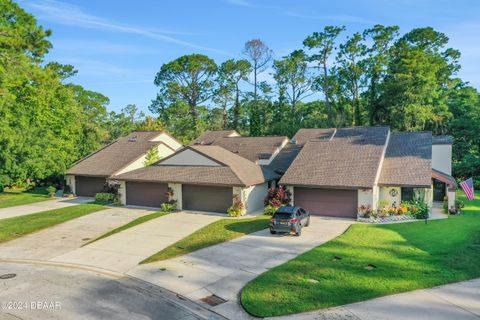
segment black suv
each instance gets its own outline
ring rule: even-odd
[[[269,226],[271,234],[274,234],[278,232],[294,234],[300,237],[303,226],[308,227],[310,223],[310,216],[309,212],[304,209],[300,207],[294,206],[283,206],[278,209],[271,218]]]

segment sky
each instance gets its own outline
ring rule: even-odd
[[[398,25],[402,34],[416,27],[430,26],[446,34],[450,39],[449,46],[462,51],[460,62],[462,66],[458,76],[480,90],[480,16],[480,0],[397,0],[393,1],[381,0],[348,1],[344,0],[256,0],[177,0],[173,1],[143,0],[130,1],[108,0],[17,0],[20,6],[35,16],[40,24],[54,32],[50,39],[53,46],[45,60],[74,65],[79,72],[71,81],[88,89],[102,93],[110,99],[109,110],[117,111],[129,104],[135,104],[143,111],[148,112],[148,107],[158,91],[153,82],[156,74],[163,64],[185,54],[202,53],[214,59],[218,64],[230,58],[244,58],[242,51],[245,41],[256,38],[262,39],[275,53],[275,58],[281,58],[296,49],[302,48],[302,41],[314,31],[321,31],[325,25],[344,25],[347,29],[345,36],[371,27],[375,24]],[[261,76],[265,81],[272,81],[268,70]]]

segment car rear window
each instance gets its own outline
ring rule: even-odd
[[[290,219],[292,214],[290,213],[282,212],[278,212],[274,214],[273,218],[278,219]]]

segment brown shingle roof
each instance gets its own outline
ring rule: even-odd
[[[378,184],[381,185],[421,187],[429,187],[431,184],[431,179],[432,169],[431,165],[432,147],[432,136],[431,132],[399,132],[397,133],[391,133],[390,140],[386,152]]]
[[[335,131],[335,128],[311,128],[307,129],[303,128],[305,129],[299,129],[295,135],[292,139],[294,142],[295,140],[298,145],[303,145],[309,141],[327,140],[331,138]]]
[[[281,184],[317,187],[352,188],[373,188],[389,131],[389,127],[356,127],[338,129],[332,140],[308,141],[280,181]]]
[[[218,146],[195,145],[187,147],[206,156],[219,163],[219,166],[206,166],[162,165],[162,160],[155,165],[125,173],[114,177],[119,180],[128,180],[158,182],[164,182],[188,184],[214,185],[233,186],[249,186],[258,184],[278,178],[278,175],[244,158]]]
[[[214,139],[210,139],[212,143],[193,144],[196,145],[206,145],[208,144],[220,146],[253,162],[255,162],[260,159],[267,159],[281,147],[281,146],[289,140],[286,136],[276,136],[254,137],[231,136],[225,137],[218,136]],[[206,133],[210,135],[225,132],[227,131],[211,131]],[[200,141],[203,136],[194,141]]]
[[[158,145],[163,142],[155,141],[148,141],[163,133],[161,132],[155,132],[134,132],[125,137],[121,138],[79,161],[71,168],[67,172],[67,174],[78,175],[103,176],[107,177],[119,171],[146,153],[153,147]]]
[[[240,134],[235,130],[220,130],[216,131],[206,131],[191,143],[191,145],[198,144],[204,144],[208,145],[213,143],[217,140],[223,138],[236,136],[240,136]]]
[[[266,167],[271,170],[278,173],[283,174],[285,173],[297,156],[302,149],[302,145],[289,143],[283,148],[282,148],[278,155],[274,158],[270,164]]]

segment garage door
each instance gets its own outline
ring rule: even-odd
[[[103,191],[104,184],[106,183],[106,178],[93,177],[75,176],[75,184],[76,192],[77,196],[83,196],[94,197],[98,193]]]
[[[232,205],[232,187],[218,187],[206,186],[186,185],[182,185],[182,192],[183,208],[187,210],[193,210],[226,213],[227,209]]]
[[[169,200],[166,194],[168,190],[168,185],[164,183],[156,183],[134,182],[126,182],[126,201],[127,205],[131,205],[153,207],[160,207],[161,204]]]
[[[356,218],[357,214],[358,190],[325,189],[303,188],[294,187],[294,204],[303,207],[309,211],[313,215],[332,216],[350,218]]]

